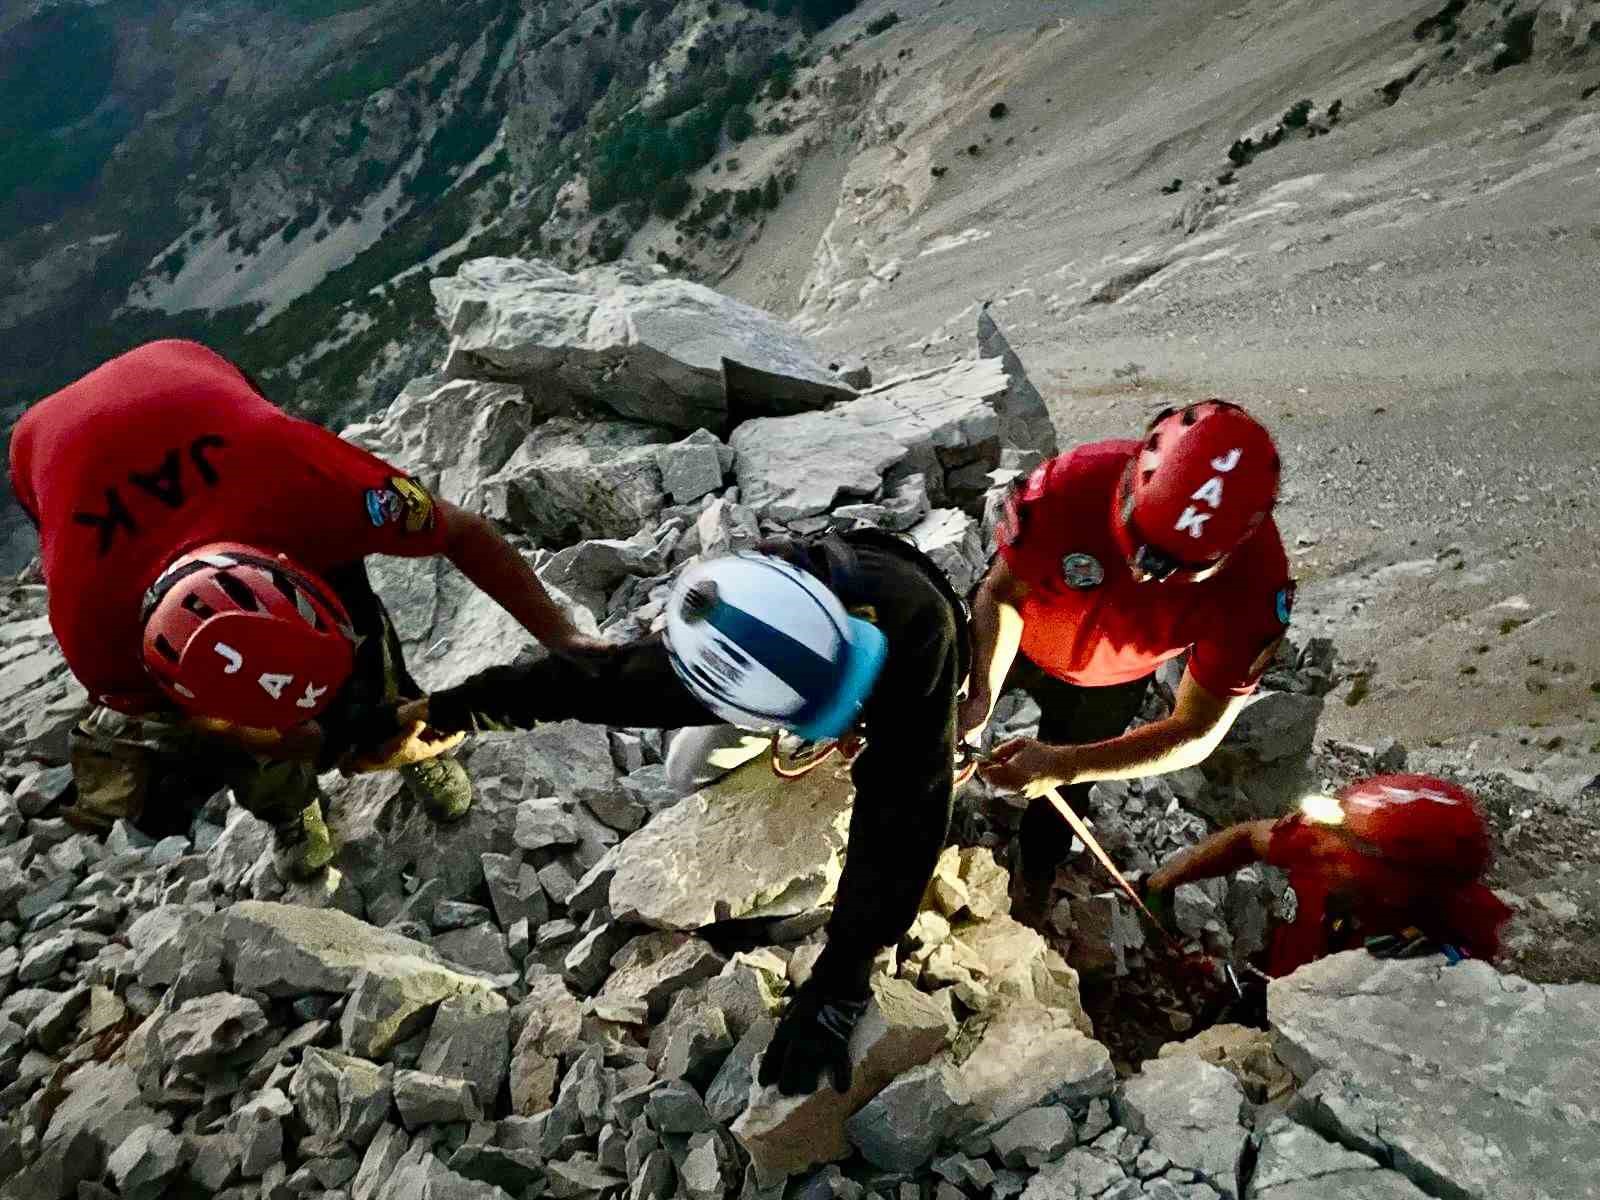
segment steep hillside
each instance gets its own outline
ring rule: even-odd
[[[843,58],[885,73],[861,105],[872,135],[813,158],[835,181],[807,180],[722,286],[790,314],[840,351],[863,353],[876,373],[960,354],[975,305],[992,298],[1050,402],[1063,443],[1129,433],[1162,405],[1208,394],[1235,395],[1267,415],[1287,452],[1282,518],[1301,585],[1296,626],[1331,635],[1363,667],[1329,711],[1329,732],[1371,743],[1384,736],[1476,753],[1570,794],[1600,771],[1600,648],[1589,630],[1600,595],[1591,566],[1600,554],[1592,412],[1600,325],[1600,5],[1593,3],[1364,3],[1327,0],[1058,9],[1042,20],[1037,5],[947,6],[895,0],[854,13],[832,37],[894,9],[899,23]]]
[[[14,410],[126,345],[162,333],[197,334],[233,353],[305,411],[328,418],[363,412],[442,349],[427,314],[426,278],[471,253],[541,251],[574,263],[615,258],[652,215],[694,217],[689,176],[756,128],[749,109],[758,96],[786,90],[796,59],[780,52],[851,5],[847,0],[714,3],[482,0],[446,5],[433,0],[298,0],[288,5],[139,2],[98,6],[57,5],[0,30],[6,93],[24,134],[0,158],[0,328],[6,332],[0,407]],[[769,176],[750,212],[774,203],[781,183]],[[567,220],[573,183],[579,181],[581,237]]]

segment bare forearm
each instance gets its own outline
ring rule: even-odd
[[[1153,874],[1149,880],[1150,887],[1159,890],[1169,890],[1181,885],[1229,874],[1259,860],[1261,840],[1270,835],[1271,821],[1259,821],[1237,825],[1218,832],[1180,854]]]
[[[568,615],[556,604],[530,566],[515,549],[481,516],[452,507],[447,514],[452,527],[447,552],[451,562],[475,585],[497,602],[543,644],[558,646],[579,635]]]
[[[1023,620],[1017,607],[1002,593],[992,572],[979,589],[975,598],[971,626],[973,646],[973,685],[989,698],[990,708],[1001,692],[1019,648],[1023,629]]]
[[[1197,765],[1208,757],[1222,737],[1222,730],[1198,730],[1179,720],[1170,718],[1149,724],[1110,740],[1071,747],[1074,782],[1084,782],[1137,778],[1173,772]]]

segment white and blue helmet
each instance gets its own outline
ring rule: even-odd
[[[779,559],[741,551],[698,563],[681,574],[667,602],[666,644],[673,669],[698,701],[725,720],[742,728],[784,728],[809,741],[839,736],[854,724],[887,656],[887,639],[872,623],[848,615],[837,597],[817,579]]]

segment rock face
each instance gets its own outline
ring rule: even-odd
[[[871,497],[882,485],[916,473],[924,475],[929,498],[936,504],[978,505],[989,484],[987,473],[999,466],[1002,409],[1008,397],[1008,377],[999,359],[964,362],[880,385],[848,404],[798,418],[753,420],[739,426],[730,438],[742,500],[760,515],[784,523],[819,514],[849,499]]]
[[[1202,768],[1212,785],[1197,796],[1195,807],[1214,822],[1224,825],[1239,821],[1276,817],[1289,810],[1305,793],[1317,790],[1317,783],[1307,763],[1324,703],[1322,695],[1288,692],[1264,692],[1242,712],[1222,744]]]
[[[410,671],[424,690],[433,691],[453,686],[481,670],[523,656],[539,658],[547,651],[507,612],[442,559],[375,557],[368,562],[370,580],[393,617]],[[565,609],[579,628],[591,634],[599,631],[592,614],[555,588],[547,586],[555,602]]]
[[[318,911],[265,902],[241,902],[212,918],[236,989],[260,991],[270,996],[293,997],[308,993],[352,993],[342,1023],[346,1051],[365,1056],[382,1054],[409,1035],[440,1002],[450,997],[490,990],[490,981],[451,969],[426,945],[370,926],[337,911]]]
[[[1540,987],[1472,960],[1447,968],[1440,959],[1384,963],[1358,951],[1324,959],[1270,985],[1269,1013],[1281,1057],[1305,1083],[1297,1103],[1303,1121],[1343,1144],[1392,1162],[1428,1194],[1518,1198],[1593,1195],[1600,1122],[1592,1099],[1600,1052],[1592,1038],[1572,1038],[1572,1029],[1593,1029],[1600,1018],[1600,986],[1586,984]]]
[[[426,376],[408,383],[378,419],[346,428],[340,435],[411,474],[443,500],[459,504],[466,500],[470,490],[484,478],[500,470],[526,437],[538,415],[519,386]]]
[[[50,632],[43,586],[35,585],[17,589],[11,596],[0,598],[0,745],[23,748],[45,761],[60,763],[67,760],[67,733],[89,701],[86,692],[69,671]]]
[[[849,785],[824,769],[789,782],[778,777],[759,759],[668,809],[623,844],[614,861],[616,872],[610,891],[611,909],[617,917],[662,929],[693,930],[722,920],[796,914],[828,901],[837,883],[848,813]],[[763,848],[759,856],[748,852],[755,845]]]
[[[1117,1102],[1128,1128],[1148,1135],[1152,1146],[1177,1167],[1199,1173],[1210,1186],[1227,1198],[1239,1196],[1239,1168],[1247,1137],[1242,1118],[1246,1102],[1240,1083],[1226,1070],[1194,1058],[1173,1058],[1148,1061],[1139,1074],[1122,1085]]]
[[[1264,1130],[1255,1168],[1245,1194],[1247,1200],[1319,1200],[1333,1195],[1350,1200],[1421,1200],[1428,1195],[1398,1172],[1384,1169],[1373,1159],[1328,1141],[1312,1130],[1281,1117]]]
[[[852,394],[807,341],[775,317],[696,284],[661,277],[628,265],[599,266],[570,275],[544,262],[489,258],[466,262],[454,277],[432,281],[436,305],[453,339],[447,371],[456,375],[526,382],[532,390],[555,391],[608,408],[624,417],[686,430],[702,427],[718,432],[733,418],[821,407]]]
[[[875,980],[873,1003],[858,1024],[851,1040],[852,1086],[846,1095],[825,1087],[807,1097],[783,1098],[771,1089],[753,1091],[750,1106],[731,1128],[750,1155],[754,1170],[764,1185],[778,1182],[790,1174],[816,1164],[844,1159],[851,1151],[846,1128],[848,1119],[898,1075],[928,1061],[943,1047],[951,1034],[948,1012],[902,980]]]
[[[668,439],[663,432],[650,426],[619,421],[584,422],[564,417],[547,421],[530,434],[498,473],[484,479],[472,498],[474,507],[546,544],[564,545],[582,538],[628,538],[669,502],[656,448]]]
[[[980,357],[1000,359],[1009,381],[1009,394],[1001,409],[1001,435],[1008,444],[1035,452],[1042,458],[1052,457],[1058,450],[1056,433],[1043,398],[1027,376],[1024,366],[991,313],[987,303],[979,309],[977,330]]]

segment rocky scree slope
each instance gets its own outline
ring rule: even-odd
[[[40,616],[41,588],[24,578],[8,593],[0,650],[0,1067],[0,1195],[23,1197],[522,1197],[724,1200],[779,1196],[895,1200],[1262,1197],[1583,1196],[1595,1193],[1592,1029],[1600,987],[1535,985],[1477,964],[1378,963],[1359,953],[1326,960],[1272,986],[1270,1032],[1217,1026],[1119,1074],[1084,1007],[1075,960],[1091,973],[1141,965],[1106,889],[1064,900],[1074,936],[1048,941],[1009,918],[1005,820],[979,791],[962,798],[962,818],[907,940],[886,953],[853,1047],[855,1087],[784,1101],[752,1083],[785,996],[815,962],[846,839],[849,785],[829,770],[784,783],[756,760],[686,798],[666,789],[661,733],[563,723],[474,741],[465,753],[480,798],[464,823],[436,828],[390,775],[326,780],[340,859],[321,881],[288,887],[272,871],[267,829],[220,794],[205,798],[160,841],[121,823],[102,839],[75,832],[58,813],[72,797],[63,739],[78,703]],[[704,290],[615,267],[567,276],[547,263],[485,260],[434,286],[454,346],[441,371],[406,388],[381,419],[349,430],[457,500],[494,511],[585,625],[632,637],[656,624],[672,569],[766,531],[869,524],[909,532],[962,586],[981,566],[997,488],[1054,444],[1037,394],[991,319],[980,323],[980,356],[905,380],[830,379],[828,360],[779,323]],[[1094,815],[1119,861],[1137,870],[1221,820],[1279,805],[1327,762],[1307,763],[1322,693],[1336,668],[1325,645],[1287,652],[1214,770],[1099,794]],[[437,563],[375,563],[413,662],[431,687],[532,646]],[[1247,946],[1282,887],[1261,877],[1179,897],[1186,934],[1219,954]],[[797,410],[751,415],[748,380],[777,376]],[[643,425],[637,400],[667,374],[684,406]],[[727,438],[686,425],[714,411]],[[626,302],[627,322],[585,317]],[[575,503],[593,528],[566,528]]]

